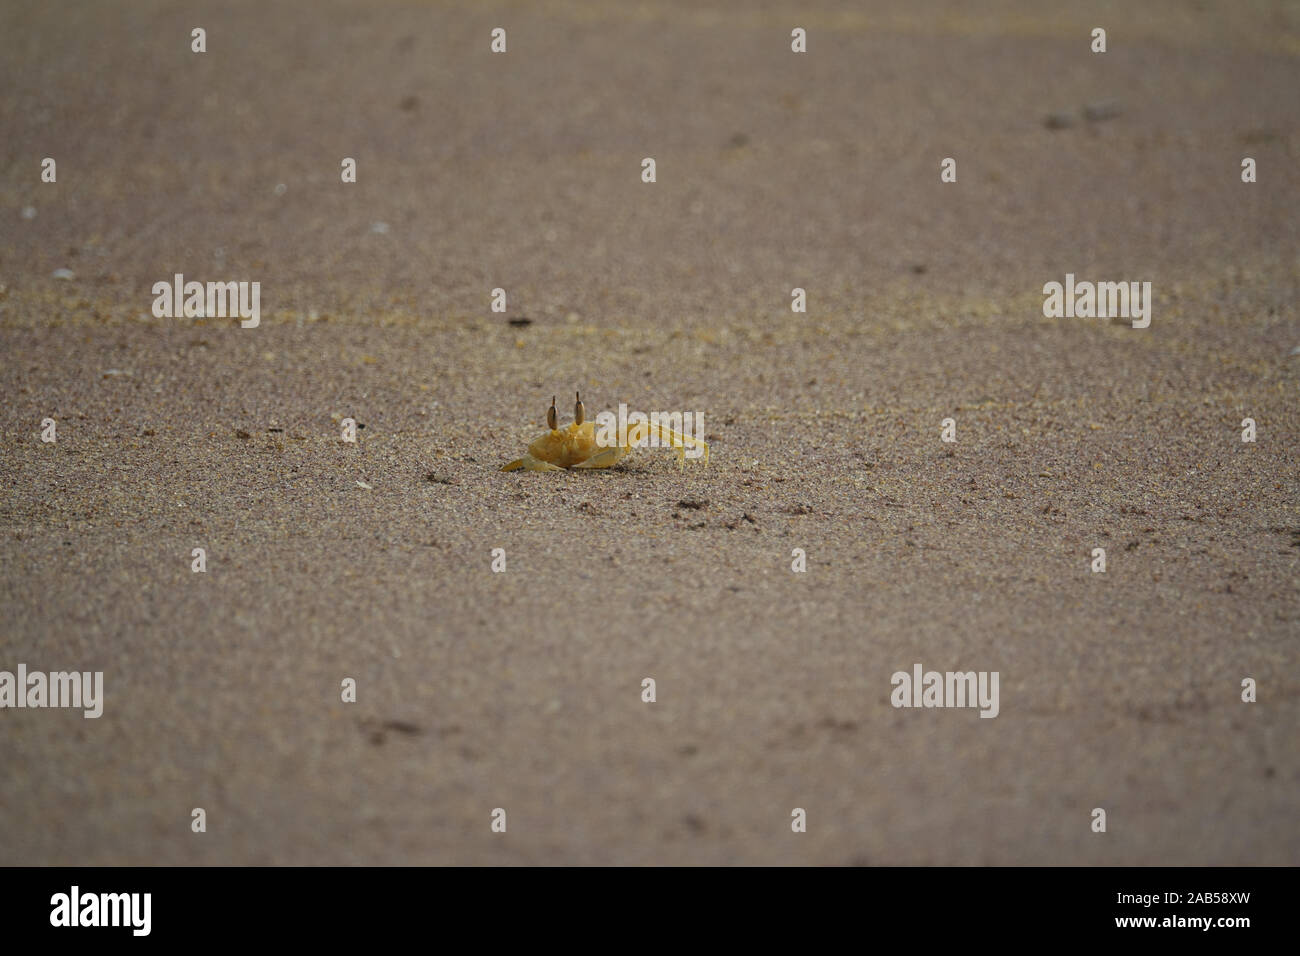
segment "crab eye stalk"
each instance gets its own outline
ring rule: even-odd
[[[575,425],[582,425],[585,419],[585,408],[580,397],[580,393],[575,392],[576,400],[574,413]]]
[[[554,431],[558,426],[558,420],[557,411],[555,403],[555,397],[553,397],[552,404],[547,412],[547,423],[550,429]]]

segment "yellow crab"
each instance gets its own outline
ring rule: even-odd
[[[598,441],[594,423],[585,421],[585,408],[577,392],[573,424],[563,429],[558,428],[557,413],[554,396],[547,414],[548,432],[531,442],[526,455],[503,466],[501,471],[528,470],[602,469],[610,467],[651,436],[677,450],[680,469],[684,467],[687,448],[701,448],[707,465],[709,448],[706,442],[666,427],[655,421],[626,422],[626,444],[603,444]]]

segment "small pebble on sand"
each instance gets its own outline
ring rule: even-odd
[[[1113,100],[1108,100],[1088,104],[1083,109],[1084,118],[1091,122],[1100,122],[1118,117],[1122,112],[1122,108],[1118,102]]]

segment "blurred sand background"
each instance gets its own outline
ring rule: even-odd
[[[346,3],[285,2],[0,4],[0,668],[104,670],[106,712],[0,711],[0,864],[755,864],[1300,864],[1300,546],[1300,354],[1300,5],[1292,3],[722,3],[718,2]],[[713,460],[680,473],[669,453],[645,451],[605,474],[498,473],[540,430],[552,394],[566,422],[575,388],[589,409],[701,410]],[[1002,712],[892,709],[890,675],[919,661],[928,669],[1000,671]],[[1043,283],[1078,278],[1153,282],[1152,326],[1042,317]],[[154,319],[150,286],[179,272],[188,279],[261,281],[261,328],[219,319]],[[338,441],[345,416],[365,425],[356,447]],[[508,290],[508,315],[488,311],[491,288]],[[495,26],[508,29],[508,54],[487,52]],[[792,27],[808,29],[808,54],[789,52]],[[1259,703],[1239,702],[1242,677],[1259,681]],[[1089,52],[1092,27],[1108,29],[1108,53]],[[1240,182],[1241,157],[1257,159],[1259,183]],[[1107,548],[1108,573],[1089,573],[1092,548]],[[57,445],[38,441],[42,418],[57,419]],[[358,160],[358,183],[340,183],[341,158]],[[790,833],[791,808],[808,810],[808,833]],[[57,159],[58,184],[39,182],[44,156]],[[808,290],[808,314],[789,311],[794,286]],[[940,184],[940,159],[952,156],[959,182]],[[208,573],[190,573],[193,547],[207,549]],[[340,702],[342,678],[358,680],[358,703]],[[494,807],[508,810],[508,833],[489,832]],[[1105,836],[1088,829],[1096,806],[1110,814]],[[190,833],[191,808],[207,810],[207,833]],[[657,679],[658,702],[641,703],[641,678]],[[639,181],[644,156],[657,159],[657,184]],[[189,52],[194,26],[207,29],[207,53]],[[808,573],[790,572],[792,548],[807,550]],[[1244,416],[1259,423],[1255,445],[1239,440]],[[507,549],[507,573],[489,572],[494,547]],[[957,420],[957,444],[938,440],[947,416]]]

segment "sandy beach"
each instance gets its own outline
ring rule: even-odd
[[[1300,7],[1273,3],[959,3],[608,3],[236,2],[200,12],[162,1],[5,5],[0,25],[0,670],[103,672],[103,716],[68,708],[0,709],[0,864],[969,864],[1295,865],[1300,863],[1300,96]],[[588,409],[700,412],[709,464],[645,448],[604,472],[500,472],[543,430],[552,395],[566,425],[578,390]],[[892,706],[891,674],[924,670],[999,673],[999,711]],[[1044,316],[1044,283],[1150,282],[1150,323]],[[260,318],[155,316],[154,284],[186,280],[260,282]]]

